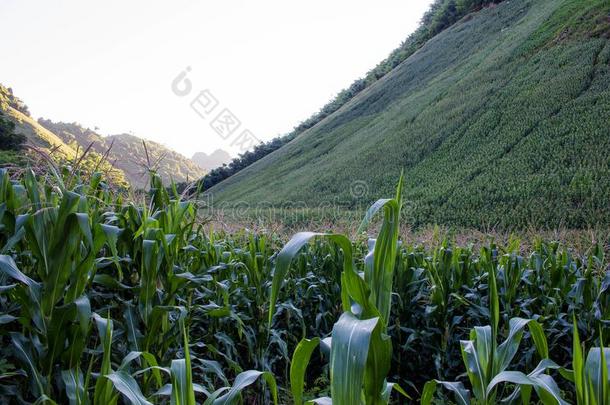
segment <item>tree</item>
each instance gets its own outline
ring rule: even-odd
[[[15,124],[11,121],[5,118],[2,112],[0,112],[0,150],[14,150],[16,151],[21,149],[24,143],[26,138],[23,134],[17,134],[14,132],[15,128]]]

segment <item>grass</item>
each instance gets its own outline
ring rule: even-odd
[[[8,151],[0,150],[0,165],[5,166],[17,166],[21,165],[23,161],[23,157],[17,152],[13,151]]]
[[[608,6],[602,1],[543,0],[539,1],[515,0],[479,12],[441,33],[376,84],[361,93],[338,111],[285,146],[209,190],[216,204],[268,204],[279,208],[288,201],[313,207],[323,203],[337,203],[347,209],[371,203],[375,196],[392,193],[391,181],[405,168],[405,198],[413,207],[411,225],[418,227],[436,223],[469,228],[524,229],[530,226],[538,228],[585,228],[608,223],[610,213],[606,195],[610,193],[607,125],[601,117],[607,116],[610,97],[610,46],[606,37]],[[349,189],[358,181],[364,181],[368,192],[357,199]]]

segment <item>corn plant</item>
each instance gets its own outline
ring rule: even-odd
[[[391,359],[391,340],[387,333],[390,311],[393,277],[398,245],[398,234],[401,203],[402,175],[394,198],[379,200],[370,207],[360,228],[364,228],[379,210],[383,209],[384,219],[378,238],[370,243],[371,250],[365,259],[365,267],[362,275],[356,271],[353,259],[352,244],[347,237],[337,234],[324,234],[308,232],[299,233],[290,240],[278,255],[273,280],[268,323],[271,328],[278,293],[293,259],[310,240],[317,237],[325,238],[341,249],[343,256],[343,271],[341,275],[341,300],[344,312],[333,327],[331,341],[330,372],[332,404],[388,404],[389,393],[394,385],[386,381]],[[319,340],[303,340],[293,356],[291,374],[294,400],[298,403],[302,400],[303,378],[311,352]],[[328,397],[317,401],[331,401]]]
[[[600,405],[610,403],[610,348],[604,347],[600,333],[600,347],[591,347],[585,360],[578,330],[576,319],[574,319],[573,326],[573,344],[572,359],[573,371],[563,374],[575,384],[576,397],[578,405]]]
[[[97,256],[102,248],[118,231],[117,227],[91,222],[88,213],[89,208],[86,196],[64,189],[59,189],[59,195],[43,193],[31,174],[25,184],[25,190],[0,179],[5,188],[4,196],[16,200],[22,191],[26,191],[36,211],[19,214],[20,207],[14,204],[12,221],[13,243],[17,244],[23,238],[27,238],[31,255],[26,261],[28,269],[24,272],[19,269],[11,256],[0,255],[0,272],[15,282],[7,292],[15,302],[19,304],[23,326],[21,332],[13,331],[10,338],[18,349],[19,357],[32,377],[32,390],[37,397],[52,397],[54,393],[51,382],[61,371],[78,367],[85,348],[90,327],[91,305],[86,292],[95,277]],[[0,177],[6,176],[6,172],[0,172]],[[50,202],[55,204],[49,207],[44,206]]]
[[[430,405],[438,384],[454,393],[456,402],[461,405],[475,403],[481,405],[490,405],[498,402],[498,388],[500,384],[508,383],[516,385],[515,390],[504,400],[513,403],[529,404],[533,387],[544,404],[564,404],[558,387],[554,380],[545,372],[549,369],[560,369],[555,363],[548,359],[548,344],[542,328],[538,322],[532,319],[514,318],[510,319],[507,337],[501,344],[497,344],[499,317],[499,301],[494,268],[492,266],[489,273],[490,313],[491,325],[476,327],[470,331],[470,340],[465,340],[460,342],[462,356],[475,400],[471,401],[471,392],[460,382],[452,382],[432,380],[425,384],[422,394],[421,405]],[[525,327],[528,327],[531,337],[542,360],[536,368],[527,375],[519,371],[511,371],[507,370],[518,351]]]
[[[596,338],[591,332],[610,320],[610,275],[601,244],[583,256],[554,242],[537,242],[528,259],[521,258],[513,241],[507,247],[485,244],[478,253],[439,237],[437,246],[398,244],[397,230],[400,196],[375,203],[364,218],[363,228],[379,210],[384,214],[380,236],[369,241],[362,234],[352,242],[342,235],[298,234],[278,253],[282,235],[218,232],[198,222],[193,202],[181,201],[174,189],[165,189],[153,172],[151,192],[130,196],[113,193],[101,175],[80,176],[69,170],[61,170],[43,179],[27,171],[15,179],[0,171],[0,402],[33,402],[82,404],[123,403],[193,403],[256,403],[302,403],[317,396],[316,403],[387,403],[398,382],[415,395],[433,396],[438,383],[473,403],[522,402],[535,395],[544,403],[559,403],[550,373],[555,369],[574,383],[560,382],[566,397],[580,403],[602,403],[606,393],[601,343],[608,340],[608,329],[601,329],[599,340],[586,358],[573,347],[571,316],[577,316],[584,343]],[[518,349],[525,333],[530,335],[536,348]],[[465,370],[471,384],[452,382]],[[562,365],[572,362],[576,371],[559,368],[546,355]]]

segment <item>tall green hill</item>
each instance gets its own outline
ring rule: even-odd
[[[339,109],[277,150],[211,188],[214,203],[239,202],[272,204],[279,206],[298,203],[310,207],[333,202],[347,208],[367,204],[378,196],[391,194],[400,173],[404,168],[409,218],[413,225],[439,223],[481,227],[492,226],[514,227],[537,226],[585,227],[610,222],[610,2],[604,0],[508,0],[471,13],[430,39],[417,51],[376,82],[359,93]]]

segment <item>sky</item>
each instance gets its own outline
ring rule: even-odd
[[[78,122],[105,135],[131,133],[163,144],[189,157],[198,151],[209,153],[220,147],[235,156],[244,149],[244,137],[264,141],[286,133],[321,107],[342,89],[374,67],[415,30],[431,0],[314,0],[306,1],[266,0],[257,1],[237,0],[211,1],[178,0],[166,1],[0,0],[1,51],[0,80],[28,105],[33,116],[68,122]]]

